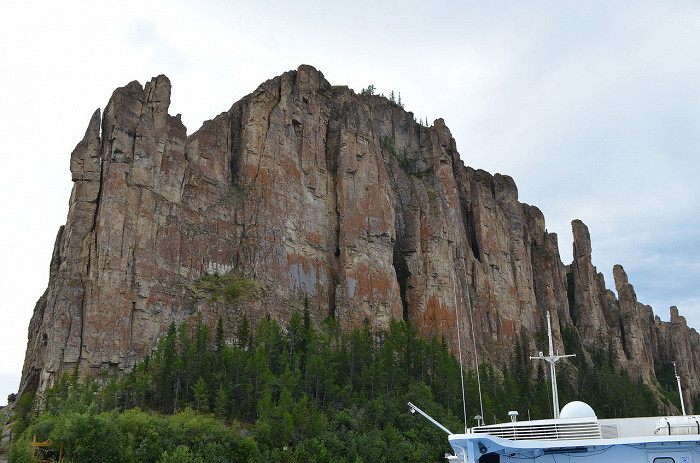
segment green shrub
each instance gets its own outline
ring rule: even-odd
[[[169,454],[167,451],[163,453],[163,458],[159,461],[162,463],[203,463],[204,461],[201,456],[193,454],[187,446],[183,445],[179,445],[173,450]]]
[[[111,463],[109,462],[120,463],[121,459],[120,433],[116,422],[108,415],[96,415],[92,413],[70,413],[57,420],[56,425],[49,435],[50,440],[56,445],[63,444],[64,455],[74,463],[93,463],[98,456],[100,462]]]
[[[256,296],[257,293],[263,289],[262,285],[249,278],[243,276],[236,272],[229,272],[222,275],[215,273],[205,273],[194,282],[193,288],[195,297],[202,298],[216,302],[222,301],[232,303],[247,300]]]

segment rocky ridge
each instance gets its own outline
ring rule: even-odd
[[[374,327],[386,327],[391,319],[409,319],[423,333],[443,334],[456,351],[456,320],[463,328],[463,347],[476,343],[480,360],[506,361],[519,339],[534,353],[546,327],[545,314],[551,310],[556,339],[562,340],[560,329],[575,329],[584,348],[608,347],[628,371],[653,385],[656,365],[677,361],[689,396],[700,393],[698,346],[700,338],[672,306],[670,322],[663,322],[639,301],[621,265],[614,268],[616,297],[592,264],[590,232],[580,220],[573,220],[574,256],[570,265],[561,262],[556,234],[546,232],[544,215],[535,207],[519,202],[514,179],[464,166],[448,127],[439,118],[429,128],[415,121],[413,114],[381,96],[356,94],[345,86],[331,86],[315,68],[303,66],[266,82],[188,137],[180,118],[168,114],[172,84],[161,75],[142,86],[136,81],[116,90],[104,110],[94,112],[84,136],[71,155],[70,166],[74,183],[66,225],[59,230],[51,263],[49,286],[34,308],[20,390],[46,389],[63,373],[77,369],[84,375],[130,370],[151,348],[172,322],[178,324],[198,314],[213,324],[220,316],[231,333],[244,312],[254,321],[266,316],[287,320],[306,298],[317,321],[332,314],[345,330],[369,321]],[[198,297],[192,286],[204,274],[235,272],[265,288],[254,297],[229,303]],[[476,340],[468,328],[473,322]]]

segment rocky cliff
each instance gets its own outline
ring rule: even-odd
[[[51,264],[49,286],[34,309],[20,391],[47,388],[60,374],[77,368],[84,375],[128,370],[147,353],[172,322],[178,324],[198,314],[213,324],[221,316],[230,332],[245,312],[253,321],[267,315],[285,320],[307,300],[316,320],[332,314],[343,328],[355,327],[367,320],[375,327],[386,327],[391,319],[408,319],[423,333],[442,334],[456,346],[457,321],[463,334],[462,346],[472,346],[472,326],[480,359],[507,360],[518,338],[533,352],[546,329],[545,313],[551,311],[558,348],[563,351],[560,329],[573,327],[585,348],[607,346],[627,369],[652,384],[655,365],[678,361],[691,394],[700,393],[698,345],[700,337],[672,307],[671,323],[662,322],[639,301],[621,266],[614,268],[616,297],[592,264],[590,235],[582,221],[573,221],[574,255],[570,266],[561,262],[556,234],[546,232],[544,216],[536,207],[520,203],[514,179],[465,166],[442,119],[426,128],[400,106],[378,95],[358,95],[345,86],[331,86],[315,68],[303,66],[266,82],[188,137],[181,120],[168,114],[172,84],[162,75],[142,86],[136,81],[116,90],[103,112],[96,111],[69,161],[74,184],[66,225],[59,230]],[[253,296],[229,300],[201,297],[195,285],[204,275],[232,273],[259,288]]]

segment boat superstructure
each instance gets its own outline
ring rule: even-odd
[[[510,412],[511,422],[489,425],[480,424],[460,434],[453,433],[409,402],[410,411],[420,413],[448,434],[448,440],[454,451],[454,455],[445,455],[449,462],[474,463],[557,463],[561,462],[594,463],[604,462],[621,463],[633,462],[660,463],[700,463],[700,416],[686,416],[684,407],[682,416],[599,419],[589,405],[578,401],[570,402],[559,411],[554,362],[572,355],[554,355],[553,348],[550,317],[547,313],[549,344],[549,356],[542,354],[530,358],[545,360],[550,363],[554,412],[554,419],[517,421],[517,411]],[[680,395],[682,400],[680,379],[676,373]]]
[[[471,463],[522,462],[569,462],[594,463],[599,462],[700,463],[700,416],[652,417],[612,419],[599,419],[595,416],[578,416],[575,412],[591,408],[580,402],[572,402],[563,408],[560,418],[506,423],[474,427],[463,434],[451,434],[447,437],[456,454],[448,456],[449,461]],[[570,412],[569,406],[573,406],[574,412]]]

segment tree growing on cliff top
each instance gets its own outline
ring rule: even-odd
[[[372,84],[371,84],[367,87],[361,90],[361,94],[364,95],[374,95],[375,91],[375,86]]]

